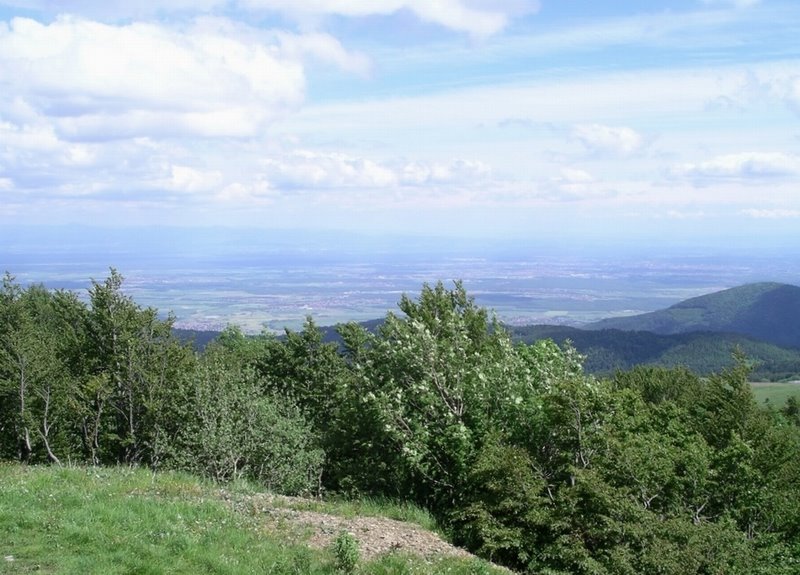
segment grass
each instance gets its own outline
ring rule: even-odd
[[[765,382],[759,382],[751,384],[756,401],[761,405],[768,403],[774,407],[779,408],[785,405],[787,399],[792,396],[798,396],[800,399],[800,383],[796,382],[785,382],[781,383]]]
[[[330,552],[316,551],[260,528],[253,517],[237,511],[220,499],[218,487],[187,475],[170,473],[156,474],[140,469],[26,467],[13,464],[0,465],[0,573],[91,574],[155,575],[160,574],[336,574],[335,559]],[[495,568],[483,562],[447,559],[431,562],[411,557],[391,555],[357,567],[355,573],[378,574],[449,573],[455,575],[498,573]]]

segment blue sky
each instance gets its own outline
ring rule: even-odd
[[[344,230],[461,237],[512,238],[568,237],[579,242],[693,242],[735,247],[760,243],[794,247],[800,221],[800,4],[793,0],[601,1],[597,0],[0,0],[0,225],[211,226]]]

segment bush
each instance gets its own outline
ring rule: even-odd
[[[219,481],[227,481],[245,478],[255,480],[271,490],[287,494],[307,493],[317,490],[324,458],[311,427],[297,408],[284,398],[262,393],[259,379],[253,369],[227,365],[211,356],[201,363],[191,390],[189,421],[183,430],[173,457],[173,463],[176,467],[188,469]]]

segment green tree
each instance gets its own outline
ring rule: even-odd
[[[103,282],[93,282],[89,291],[90,307],[87,319],[87,336],[89,372],[85,384],[85,398],[93,403],[87,427],[86,442],[92,445],[93,459],[131,463],[148,461],[154,450],[160,449],[153,443],[159,439],[151,434],[155,429],[153,420],[159,409],[159,403],[165,392],[178,380],[187,360],[188,349],[180,344],[172,333],[173,317],[159,320],[157,309],[139,307],[131,298],[122,292],[123,277],[112,268],[109,277]],[[101,448],[99,454],[95,454],[95,448]]]
[[[82,316],[85,308],[73,295],[65,292],[50,292],[40,285],[33,285],[25,289],[15,284],[13,278],[7,274],[4,279],[0,307],[2,322],[0,329],[0,394],[3,398],[3,420],[8,422],[0,431],[7,438],[3,443],[7,448],[14,444],[15,456],[22,461],[48,460],[60,464],[59,451],[68,456],[74,456],[68,434],[74,419],[72,411],[75,390],[72,358],[78,350],[80,323],[71,321]]]

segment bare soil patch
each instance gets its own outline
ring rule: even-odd
[[[272,531],[278,531],[297,542],[304,541],[311,547],[317,549],[329,547],[338,534],[344,531],[353,535],[358,541],[362,558],[368,560],[389,553],[397,552],[415,555],[429,559],[446,556],[470,558],[472,554],[445,541],[437,534],[411,523],[386,518],[364,516],[344,517],[308,509],[314,506],[314,500],[263,494],[245,495],[231,495],[223,492],[223,498],[233,505],[235,509],[247,513],[263,528]]]

